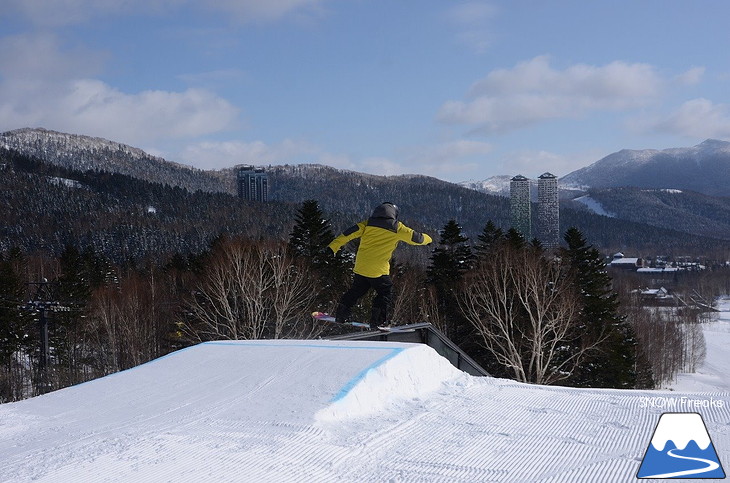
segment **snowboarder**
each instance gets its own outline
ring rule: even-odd
[[[385,323],[389,306],[392,300],[392,281],[390,275],[390,260],[393,252],[400,241],[413,245],[426,245],[432,242],[432,238],[427,234],[417,232],[398,221],[399,210],[397,206],[390,202],[382,202],[373,212],[369,218],[354,225],[335,238],[328,246],[335,253],[349,241],[360,238],[360,244],[356,255],[352,285],[341,297],[335,315],[337,322],[345,322],[350,316],[352,306],[371,288],[376,291],[369,322],[372,329],[376,329]]]

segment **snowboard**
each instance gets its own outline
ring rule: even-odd
[[[316,311],[311,314],[314,319],[338,324],[370,329],[370,325],[368,323],[356,322],[346,322],[342,323],[336,321],[335,317],[323,312]],[[383,327],[379,326],[378,329],[383,332],[414,332],[416,329],[401,329],[396,326],[392,327]]]
[[[312,317],[317,320],[335,323],[341,325],[346,325],[363,328],[370,328],[370,325],[368,323],[354,322],[337,322],[334,316],[332,316],[326,313],[316,311],[312,313]]]

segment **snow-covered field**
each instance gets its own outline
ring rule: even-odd
[[[695,373],[687,374],[679,374],[675,383],[669,387],[677,391],[710,392],[717,391],[730,392],[730,297],[719,300],[718,307],[720,311],[717,321],[706,325],[704,329],[704,334],[706,346],[706,361]]]
[[[633,481],[662,412],[700,412],[726,472],[730,466],[730,394],[728,390],[728,346],[730,314],[707,329],[721,335],[708,336],[707,362],[696,386],[684,375],[677,385],[707,392],[591,390],[528,385],[501,379],[472,377],[458,371],[426,345],[345,341],[260,341],[204,343],[124,372],[22,402],[0,405],[0,481],[83,482],[123,481],[180,482],[285,482],[481,481],[546,482]]]

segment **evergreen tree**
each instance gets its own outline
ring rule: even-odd
[[[527,246],[527,242],[524,236],[517,230],[511,227],[507,232],[505,236],[505,241],[508,246],[515,250],[521,250]]]
[[[450,338],[458,344],[465,338],[466,320],[460,315],[457,299],[457,294],[465,274],[472,266],[474,258],[467,237],[463,235],[461,226],[452,218],[441,231],[439,243],[433,250],[430,264],[427,269],[426,280],[435,287],[437,299],[439,314],[444,326],[442,327]]]
[[[17,400],[23,397],[23,383],[13,375],[14,354],[21,352],[29,352],[33,350],[37,341],[37,328],[29,311],[20,309],[24,301],[25,285],[21,279],[16,266],[23,264],[24,260],[19,250],[14,249],[6,256],[0,255],[0,402]]]
[[[289,253],[295,258],[304,257],[309,260],[313,268],[320,268],[327,264],[325,248],[334,237],[329,220],[325,219],[316,200],[305,200],[295,216],[295,224],[289,237],[288,248]]]
[[[476,257],[480,259],[484,257],[499,243],[504,240],[505,233],[499,228],[490,219],[486,224],[481,234],[477,236],[478,242],[474,248]]]
[[[439,244],[433,251],[431,258],[431,263],[427,270],[428,281],[441,288],[445,289],[460,282],[464,273],[470,269],[473,261],[473,254],[471,248],[467,243],[469,239],[463,235],[461,226],[453,218],[444,227],[440,234]]]
[[[569,264],[582,303],[581,320],[579,326],[581,343],[586,344],[596,340],[603,339],[599,346],[592,350],[571,381],[575,386],[592,387],[630,388],[635,386],[637,377],[635,369],[636,353],[636,341],[633,328],[619,313],[618,295],[612,290],[612,279],[607,273],[605,263],[597,249],[587,243],[581,232],[575,228],[570,228],[564,235],[568,247],[561,249],[561,255]]]
[[[335,237],[332,230],[330,220],[325,218],[316,200],[305,200],[295,218],[295,224],[290,235],[287,250],[290,256],[295,259],[303,261],[319,280],[322,290],[317,302],[331,307],[338,297],[341,290],[350,274],[351,261],[342,250],[337,254],[333,254],[328,245]]]

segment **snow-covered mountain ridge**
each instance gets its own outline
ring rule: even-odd
[[[588,166],[575,171],[561,178],[561,184],[566,187],[589,187],[593,188],[634,187],[654,189],[669,189],[693,191],[711,196],[730,196],[730,184],[726,182],[730,174],[730,142],[709,139],[695,146],[682,148],[631,150],[625,149],[609,155]]]
[[[149,154],[141,149],[116,142],[96,137],[63,133],[40,128],[24,128],[16,130],[0,133],[0,147],[38,158],[48,163],[79,171],[103,171],[122,174],[149,181],[185,188],[192,192],[199,190],[206,192],[231,192],[232,188],[222,181],[222,178],[214,173],[177,163]]]
[[[357,213],[386,199],[397,200],[411,220],[419,220],[425,229],[438,230],[447,219],[455,218],[473,236],[481,231],[487,219],[503,227],[509,226],[509,176],[496,177],[478,187],[476,181],[468,188],[425,176],[377,176],[318,165],[291,164],[282,166],[268,166],[271,201],[295,205],[307,199],[317,199],[325,212],[342,214]],[[566,226],[577,226],[598,245],[613,245],[617,233],[621,233],[622,244],[644,245],[650,239],[663,243],[677,235],[669,233],[661,235],[654,229],[649,237],[640,226],[624,224],[624,220],[715,239],[730,240],[730,198],[702,197],[690,189],[681,193],[659,192],[642,194],[638,192],[608,192],[626,187],[591,191],[590,197],[574,203],[564,202],[560,221]],[[205,171],[182,165],[149,154],[140,149],[103,139],[39,129],[21,129],[0,134],[0,150],[36,159],[43,163],[106,178],[106,173],[116,173],[157,185],[184,189],[190,192],[236,194],[236,159],[231,160],[232,167],[217,171]],[[129,186],[125,196],[139,200],[145,213],[149,204],[159,204],[159,200],[150,200],[149,188]],[[726,152],[727,143],[709,140],[694,152]],[[19,220],[28,220],[27,203],[18,203],[14,216]],[[593,215],[616,215],[610,229]],[[727,187],[728,176],[706,176],[707,180]],[[562,191],[562,200],[577,198],[587,193]],[[34,228],[17,221],[15,232],[26,230],[37,234]],[[54,176],[81,181],[82,176],[59,172]],[[673,185],[645,188],[656,190],[679,190],[685,187]],[[279,227],[287,221],[275,220],[266,225]],[[8,235],[6,243],[19,243]],[[186,207],[187,213],[193,213],[193,207]],[[683,235],[681,243],[690,243]],[[532,191],[536,202],[536,186]],[[169,213],[172,206],[161,212]],[[494,196],[496,189],[502,196]]]
[[[726,183],[730,176],[730,142],[712,139],[708,139],[695,146],[663,149],[642,149],[638,150],[624,149],[609,155],[585,167],[572,172],[560,178],[561,198],[568,198],[570,192],[583,191],[592,188],[634,187],[656,189],[670,189],[694,191],[711,196],[730,196],[730,183]],[[471,180],[459,183],[465,187],[503,196],[509,196],[509,181],[512,175],[503,175],[491,177],[481,181]],[[583,193],[575,193],[579,196]]]
[[[63,133],[42,128],[24,128],[0,133],[0,145],[9,149],[27,148],[31,146],[37,146],[43,151],[48,152],[48,147],[53,146],[56,155],[64,157],[74,154],[80,150],[102,154],[106,152],[120,152],[135,159],[152,159],[160,161],[164,159],[153,156],[138,148],[101,138],[74,134]],[[93,169],[97,166],[80,165],[74,168]]]

